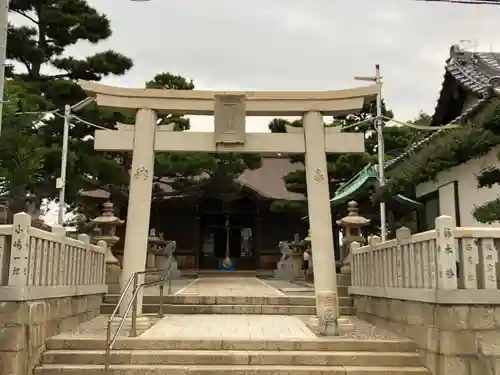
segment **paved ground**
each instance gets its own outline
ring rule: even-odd
[[[207,278],[200,278],[175,293],[181,295],[219,296],[246,296],[250,297],[259,296],[270,296],[283,295],[285,294],[274,287],[255,277],[223,277],[219,278],[213,277]]]
[[[271,286],[279,290],[287,295],[295,295],[310,296],[314,295],[314,287],[312,286],[304,285],[284,280],[272,279],[264,279],[260,280]]]
[[[175,293],[184,288],[195,280],[196,279],[179,279],[177,280],[172,280],[172,293]],[[151,287],[144,288],[144,295],[151,295],[155,296],[160,294],[158,286],[149,286]],[[165,287],[165,294],[167,289]]]
[[[291,339],[295,337],[307,339],[311,339],[310,332],[307,328],[301,334],[301,331],[311,316],[292,317],[288,316],[268,316],[271,318],[280,320],[285,318],[285,323],[289,323],[293,327],[291,332],[284,332],[281,325],[277,324],[271,331],[264,332],[264,336],[259,337],[256,328],[253,333],[250,328],[242,328],[237,332],[247,339],[249,334],[252,339],[276,339],[280,337],[270,336],[272,334]],[[361,340],[400,340],[404,338],[387,330],[370,324],[355,317],[350,317],[353,328],[336,337],[320,337],[316,339],[327,340],[345,339],[347,338]],[[160,324],[159,329],[169,329],[172,334],[177,330],[177,335],[185,339],[196,339],[200,336],[190,328],[182,332],[179,327],[172,327],[173,322],[182,323],[189,323],[192,328],[194,322],[186,320],[182,322],[175,319],[180,315],[170,315],[161,320],[153,316],[148,317],[149,323],[145,328],[143,324],[139,332],[141,338],[158,339],[153,331],[157,329],[156,323]],[[63,337],[100,338],[104,339],[106,335],[106,323],[109,316],[101,315],[87,322],[80,324],[77,328],[62,332],[56,336]],[[229,322],[228,318],[247,319],[249,325],[257,327],[269,327],[270,321],[265,322],[257,315],[222,315],[224,326],[212,326],[207,334],[220,339],[224,335],[229,339],[239,339],[231,330],[224,323]],[[182,317],[190,318],[195,320],[199,319],[193,326],[199,327],[207,324],[207,320],[202,319],[210,315],[182,315]],[[119,337],[127,337],[129,333],[129,323],[120,332]],[[160,339],[173,339],[173,337],[163,335]],[[231,326],[234,326],[235,320],[232,320]],[[299,325],[295,319],[302,321]],[[112,331],[116,330],[115,324]],[[243,320],[237,323],[243,324]],[[312,339],[316,338],[313,333]]]
[[[141,338],[158,339],[238,339],[246,340],[307,339],[316,338],[315,334],[307,327],[310,316],[258,315],[221,315],[201,314],[199,315],[167,315],[162,319],[149,315],[140,318],[138,330]],[[219,278],[212,277],[193,280],[185,279],[176,281],[173,287],[175,294],[185,295],[216,296],[274,296],[287,294],[304,293],[300,291],[311,287],[308,285],[299,285],[285,281],[273,280],[261,280],[254,277],[227,277]],[[367,340],[379,339],[388,340],[400,340],[400,337],[384,329],[376,327],[352,316],[351,320],[352,328],[336,338],[349,338]],[[70,331],[63,332],[57,336],[105,337],[107,316],[102,315],[82,324]],[[118,336],[128,336],[130,322],[128,320]],[[158,292],[151,288],[146,294],[154,295]],[[334,337],[322,337],[321,339],[337,339]],[[113,333],[116,329],[116,321],[113,325]]]
[[[300,319],[292,316],[252,315],[217,315],[169,315],[162,319],[154,326],[141,335],[141,338],[156,339],[162,339],[166,338],[175,339],[204,339],[208,340],[215,339],[234,339],[251,340],[274,339],[286,339],[315,338],[316,336],[306,326]]]

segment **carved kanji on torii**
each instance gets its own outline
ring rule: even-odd
[[[314,264],[317,313],[321,326],[335,330],[338,313],[331,212],[329,202],[330,198],[327,172],[326,153],[364,153],[364,133],[341,133],[340,127],[324,128],[323,116],[341,116],[359,112],[367,102],[375,99],[379,88],[375,85],[366,87],[335,91],[291,92],[225,92],[118,88],[84,81],[79,84],[89,93],[95,96],[98,105],[121,111],[128,109],[137,113],[135,125],[118,124],[118,130],[99,130],[95,132],[95,149],[106,151],[132,151],[133,155],[126,231],[122,283],[126,282],[132,273],[144,270],[147,247],[154,168],[154,152],[213,152],[305,154],[305,161],[309,216]],[[286,133],[245,133],[246,116],[302,116],[303,128],[288,128]],[[157,126],[157,116],[164,114],[195,115],[214,115],[214,132],[175,132],[173,125]]]

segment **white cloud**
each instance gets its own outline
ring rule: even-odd
[[[380,64],[384,78],[384,95],[388,105],[400,120],[408,120],[417,116],[420,110],[432,113],[439,93],[446,59],[451,45],[463,39],[474,39],[479,42],[477,50],[490,50],[490,45],[500,49],[500,7],[420,2],[409,0],[307,0],[198,0],[133,2],[129,0],[89,0],[91,4],[110,18],[114,36],[96,46],[78,44],[68,52],[76,56],[85,56],[93,52],[111,48],[134,59],[135,67],[126,76],[107,78],[104,83],[128,87],[141,87],[158,72],[170,72],[192,78],[199,89],[252,90],[317,90],[345,88],[358,85],[352,76],[373,74],[375,64]],[[212,130],[212,118],[193,117],[193,130]],[[250,118],[248,122],[250,131],[266,131],[269,119]]]
[[[450,46],[462,39],[477,39],[480,43],[478,48],[489,50],[490,44],[499,46],[500,8],[493,6],[467,5],[394,0],[356,0],[342,1],[320,0],[215,0],[207,1],[199,0],[134,2],[129,0],[107,0],[90,0],[91,4],[108,16],[112,22],[113,36],[107,41],[97,46],[77,46],[72,51],[79,55],[106,48],[111,48],[133,58],[135,63],[134,69],[125,76],[106,79],[106,83],[130,87],[140,87],[156,73],[167,71],[193,78],[198,89],[260,90],[283,89],[338,89],[357,85],[352,76],[372,74],[375,64],[380,63],[385,82],[384,93],[388,104],[400,119],[407,120],[417,116],[420,109],[432,113],[440,88],[444,65]],[[250,130],[267,130],[267,120],[249,119]],[[194,118],[193,123],[195,129],[205,129],[211,126],[211,118]]]

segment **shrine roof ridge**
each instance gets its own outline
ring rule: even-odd
[[[374,100],[379,91],[379,86],[375,85],[339,90],[307,91],[214,91],[192,90],[175,90],[136,88],[126,88],[111,86],[89,81],[79,80],[79,85],[91,96],[96,97],[97,104],[108,108],[127,109],[149,108],[162,112],[188,114],[213,115],[215,100],[220,96],[240,96],[245,102],[247,116],[300,115],[308,111],[317,111],[322,112],[326,115],[340,115],[358,112],[366,102]]]
[[[470,94],[478,100],[489,97],[493,89],[498,96],[500,80],[500,53],[496,52],[479,52],[466,50],[458,45],[452,45],[450,51],[448,59],[446,60],[444,78],[442,84],[434,114],[432,118],[431,125],[435,126],[444,125],[448,122],[452,122],[447,113],[453,105],[452,102],[454,98],[459,97],[456,87],[460,87],[468,94]],[[465,100],[461,100],[460,109],[462,111],[465,104]],[[458,112],[456,116],[461,115]],[[467,120],[464,117],[462,121]]]

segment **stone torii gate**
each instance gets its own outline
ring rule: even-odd
[[[339,128],[324,128],[323,115],[334,116],[358,113],[366,102],[375,99],[378,92],[378,85],[336,91],[258,92],[225,92],[119,88],[81,80],[80,86],[96,99],[97,105],[121,111],[128,110],[136,113],[135,125],[119,125],[117,130],[96,130],[95,135],[95,149],[105,151],[132,151],[133,158],[132,163],[125,241],[122,281],[122,290],[126,281],[135,272],[144,270],[147,252],[155,152],[212,152],[305,154],[305,162],[308,197],[308,212],[313,253],[317,315],[323,333],[335,333],[337,328],[338,310],[337,291],[329,188],[327,173],[326,153],[359,153],[364,151],[364,133],[341,133]],[[288,133],[245,133],[246,116],[303,116],[303,128],[290,128]],[[172,125],[157,126],[157,116],[171,113],[185,115],[214,115],[215,131],[210,133],[192,132],[175,132]],[[139,294],[138,314],[142,313],[142,294]],[[130,294],[125,297],[124,308],[131,299]]]

